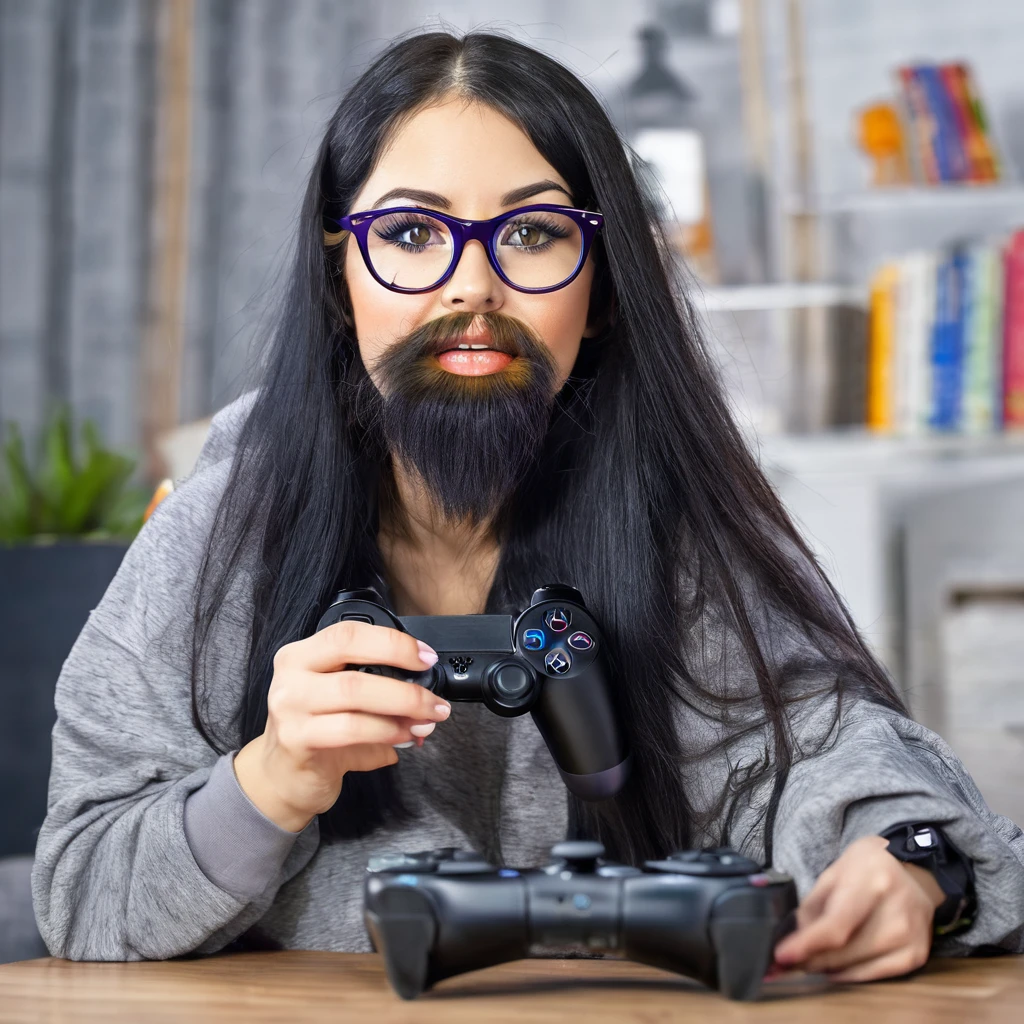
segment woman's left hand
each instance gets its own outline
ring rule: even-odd
[[[828,973],[834,980],[848,982],[873,980],[907,973],[925,964],[930,953],[935,910],[946,897],[932,874],[925,869],[899,861],[888,852],[886,838],[869,835],[853,842],[821,875],[797,911],[797,929],[775,947],[776,969],[795,968],[814,973]]]

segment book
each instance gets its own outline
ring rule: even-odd
[[[935,306],[935,283],[938,260],[937,252],[925,250],[910,253],[900,261],[900,280],[898,292],[897,331],[898,386],[897,407],[898,427],[901,433],[909,435],[922,434],[928,427],[932,391],[931,340]]]
[[[932,139],[940,182],[959,182],[967,179],[968,165],[950,96],[944,84],[940,70],[936,65],[922,64],[912,68],[913,73],[921,81],[924,94],[935,123]]]
[[[1003,349],[1003,413],[1005,429],[1024,430],[1024,231],[1018,231],[1012,237],[1007,247],[1005,266],[1005,299]]]
[[[1003,175],[997,150],[992,136],[986,111],[981,99],[973,71],[969,65],[963,62],[953,65],[958,69],[957,74],[961,82],[968,106],[979,134],[984,143],[985,155],[983,161],[987,176],[984,180],[999,181]]]
[[[902,66],[897,69],[897,77],[900,84],[903,98],[902,108],[908,117],[908,132],[912,166],[924,182],[935,185],[941,181],[935,150],[934,136],[938,130],[921,81],[911,66]]]
[[[966,160],[965,180],[977,182],[989,182],[997,180],[993,151],[975,112],[968,89],[969,71],[963,63],[944,64],[939,69],[943,84],[948,95]]]
[[[939,431],[957,430],[960,424],[960,405],[963,364],[963,313],[962,290],[965,257],[963,249],[957,248],[945,255],[938,264],[935,280],[935,312],[931,335],[931,356],[932,378],[931,406],[928,419],[929,425]]]
[[[870,292],[867,406],[867,426],[874,432],[891,432],[895,427],[895,400],[896,390],[895,369],[896,297],[900,270],[896,264],[885,264],[873,276]]]
[[[1001,248],[991,244],[977,243],[969,247],[963,285],[965,336],[963,395],[963,429],[970,434],[988,433],[1001,425],[1002,366],[1002,328],[1004,273]]]

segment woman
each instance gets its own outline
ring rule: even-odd
[[[40,929],[53,954],[78,959],[159,958],[248,946],[368,950],[360,909],[363,866],[373,852],[457,845],[518,865],[536,864],[565,835],[599,838],[615,858],[636,863],[682,848],[724,843],[794,874],[802,898],[797,931],[777,946],[776,961],[857,981],[907,972],[927,959],[937,923],[952,930],[934,945],[944,953],[1024,949],[1024,836],[986,806],[959,760],[938,737],[913,722],[738,435],[643,188],[601,106],[571,72],[528,47],[496,35],[428,33],[393,43],[350,90],[327,127],[301,211],[295,264],[260,385],[217,415],[195,472],[155,510],[69,656],[58,683],[49,812],[39,838],[33,886]],[[555,579],[577,586],[602,628],[634,761],[630,782],[615,799],[589,805],[568,797],[530,719],[500,720],[478,704],[452,707],[415,685],[356,672],[366,662],[419,668],[437,655],[396,630],[350,622],[313,633],[319,616],[337,589],[376,584],[397,614],[511,613],[524,607],[534,587]],[[901,862],[886,837],[929,825],[961,887],[951,895],[940,864]]]

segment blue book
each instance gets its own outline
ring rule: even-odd
[[[931,358],[932,380],[932,397],[929,425],[938,431],[955,431],[960,427],[964,368],[964,342],[965,330],[963,292],[966,273],[967,253],[961,249],[944,257],[938,264],[936,276],[935,314],[932,330]]]
[[[915,75],[919,78],[934,120],[935,130],[933,137],[933,146],[941,182],[954,182],[966,180],[968,176],[966,155],[961,140],[955,113],[952,107],[952,101],[938,68],[933,65],[918,65],[913,68]]]

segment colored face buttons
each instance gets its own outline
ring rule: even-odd
[[[563,608],[554,608],[545,613],[544,622],[553,632],[558,633],[564,632],[569,626],[571,619],[571,614]]]
[[[527,629],[524,634],[523,644],[526,650],[542,651],[546,643],[546,638],[544,632],[538,629]]]
[[[570,636],[568,640],[570,647],[582,651],[590,650],[594,646],[594,642],[591,636],[585,632],[581,631],[577,631]]]
[[[571,659],[567,652],[559,648],[555,648],[545,657],[545,666],[550,673],[560,675],[566,673],[571,667]]]

